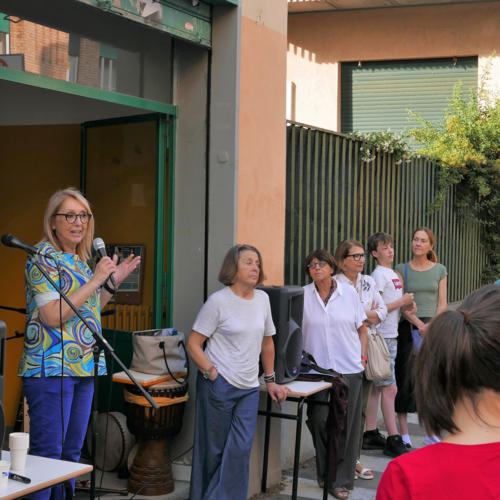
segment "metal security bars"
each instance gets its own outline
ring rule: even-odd
[[[347,238],[357,239],[365,246],[369,235],[381,230],[393,234],[395,247],[395,263],[407,261],[411,256],[411,239],[414,229],[423,225],[430,227],[435,233],[437,241],[435,249],[439,259],[448,269],[448,302],[457,301],[481,285],[481,273],[487,262],[487,256],[480,243],[480,226],[471,220],[457,217],[453,209],[454,191],[450,191],[443,207],[437,213],[428,214],[428,208],[435,196],[435,165],[424,159],[415,159],[410,163],[397,164],[390,154],[378,154],[373,162],[367,163],[360,161],[359,148],[361,144],[342,135],[292,122],[287,122],[287,189],[285,243],[285,284],[304,284],[309,281],[303,270],[304,259],[309,252],[317,248],[324,248],[333,253],[340,242]],[[371,272],[375,261],[368,257],[365,272]]]

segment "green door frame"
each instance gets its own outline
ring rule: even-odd
[[[0,79],[25,85],[86,98],[109,102],[142,110],[148,114],[129,117],[82,123],[81,144],[81,189],[85,193],[84,168],[86,153],[86,147],[85,128],[94,124],[106,124],[147,121],[156,119],[158,127],[157,153],[157,176],[155,242],[155,269],[153,315],[153,328],[160,328],[166,326],[172,326],[173,302],[173,277],[174,223],[175,144],[176,124],[178,108],[173,105],[151,100],[104,90],[2,67],[0,65]],[[169,148],[168,192],[165,192],[166,168],[166,152]],[[166,304],[166,322],[163,321],[163,302],[165,297],[169,298]],[[168,200],[167,222],[165,220],[165,194]],[[167,240],[165,248],[165,222],[167,226]],[[164,263],[165,250],[167,254],[166,266]]]
[[[80,179],[81,189],[85,195],[86,188],[87,129],[92,128],[123,124],[156,121],[157,126],[155,216],[154,288],[153,299],[153,328],[161,328],[172,325],[173,297],[173,255],[174,196],[175,192],[174,185],[175,178],[173,165],[175,160],[175,117],[169,117],[161,112],[152,114],[138,115],[84,122],[81,127],[81,175]],[[169,151],[169,167],[167,173],[166,164],[166,158],[167,147]],[[167,321],[163,321],[164,299],[167,298],[165,312]],[[167,220],[165,220],[165,196],[168,201]],[[167,244],[165,247],[165,225],[167,234]],[[168,174],[168,190],[165,189]],[[165,250],[167,255],[167,259],[165,264]]]

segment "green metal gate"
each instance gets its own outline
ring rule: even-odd
[[[448,269],[448,301],[457,301],[481,285],[481,273],[488,260],[480,242],[479,224],[458,218],[453,209],[454,192],[450,191],[442,210],[428,215],[427,210],[435,195],[435,165],[424,159],[416,159],[407,164],[398,165],[389,154],[378,154],[372,163],[361,162],[359,158],[360,143],[341,135],[300,124],[289,122],[287,126],[287,184],[285,250],[285,284],[304,284],[308,281],[303,271],[303,262],[308,253],[317,248],[324,248],[333,253],[340,242],[347,238],[355,238],[365,245],[368,236],[377,231],[384,231],[393,235],[395,242],[395,263],[411,259],[411,239],[413,230],[423,224],[435,231],[437,242],[435,249],[439,259]],[[373,268],[373,259],[368,259],[367,273]]]

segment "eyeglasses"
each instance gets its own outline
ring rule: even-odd
[[[90,220],[93,214],[89,213],[82,213],[78,214],[68,213],[57,213],[53,215],[56,216],[64,216],[66,221],[70,224],[74,224],[75,223],[77,218],[79,218],[81,223],[83,224],[87,224]]]
[[[317,261],[319,262],[310,263],[307,267],[311,269],[311,268],[315,268],[317,267],[322,268],[329,264],[328,263],[324,261]]]
[[[351,254],[346,256],[346,258],[349,257],[351,257],[356,261],[364,260],[366,257],[365,253],[359,253],[355,254]]]

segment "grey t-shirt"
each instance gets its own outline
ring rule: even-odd
[[[268,295],[261,290],[254,290],[254,296],[251,300],[244,299],[234,294],[230,287],[225,287],[210,296],[199,312],[193,326],[193,330],[209,338],[205,352],[208,359],[217,367],[217,371],[231,384],[237,388],[248,389],[258,386],[259,357],[264,336],[271,336],[275,334],[275,328],[273,323]]]

